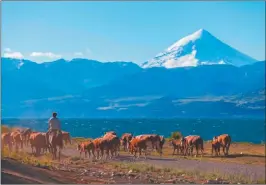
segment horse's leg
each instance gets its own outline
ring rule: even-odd
[[[16,151],[17,153],[19,149],[18,142],[15,143],[16,149]]]
[[[89,158],[88,156],[89,160],[91,157],[91,150],[88,150],[88,154]]]
[[[1,147],[1,151],[3,151],[5,146],[3,139],[1,142],[2,143]]]
[[[114,149],[110,148],[108,153],[108,157],[110,160],[113,156],[113,150]]]
[[[139,149],[135,150],[139,152],[138,159],[139,159],[142,154],[142,149],[141,148],[137,148]]]
[[[21,141],[20,145],[21,143],[21,150],[23,150],[23,141]]]
[[[37,157],[39,153],[39,148],[40,147],[36,146],[36,151],[35,156]]]
[[[104,149],[102,147],[101,152],[101,161],[104,157]]]
[[[61,148],[59,146],[58,153],[58,159],[60,162],[61,156]]]
[[[100,159],[99,158],[99,150],[97,148],[96,153],[96,160]]]
[[[92,149],[92,161],[95,157],[95,151],[96,150]]]
[[[56,161],[57,157],[57,146],[55,144],[54,149],[54,156],[56,157],[54,157]]]
[[[196,149],[196,158],[198,155],[199,145],[197,143],[195,147]]]
[[[159,148],[160,152],[160,157],[162,157],[163,153],[163,146],[161,144]]]
[[[51,144],[50,148],[52,156],[52,160],[54,160],[54,149],[52,145]]]
[[[148,153],[148,148],[146,146],[144,149],[144,158],[146,161]]]
[[[38,147],[38,154],[40,157],[41,153],[41,147]]]
[[[118,145],[116,148],[116,154],[114,155],[119,156],[120,154],[120,147]]]
[[[106,154],[105,159],[106,160],[111,157],[110,152],[111,154],[111,150],[109,148],[106,150]]]
[[[108,158],[112,159],[114,157],[115,153],[115,149],[111,148],[110,153],[110,157]]]
[[[225,146],[223,144],[222,148],[223,146],[223,151],[225,157],[226,155],[225,150]]]
[[[9,141],[8,146],[9,152],[13,151],[12,150],[12,145]]]

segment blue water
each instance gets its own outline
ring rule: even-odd
[[[265,142],[265,120],[259,120],[241,119],[233,120],[227,119],[223,120],[215,119],[131,119],[91,119],[61,119],[63,130],[70,132],[72,137],[91,137],[93,138],[101,136],[105,132],[110,130],[114,131],[119,135],[129,131],[135,135],[141,134],[156,133],[168,137],[174,131],[180,131],[184,136],[192,134],[202,136],[204,140],[211,140],[214,135],[218,135],[226,133],[231,135],[233,141],[238,142],[247,142],[258,143]],[[2,124],[13,126],[28,127],[40,131],[46,131],[48,127],[47,120],[42,119],[38,120],[3,119]]]

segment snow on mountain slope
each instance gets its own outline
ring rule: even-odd
[[[227,64],[236,66],[240,66],[250,64],[258,61],[240,52],[219,40],[212,35],[208,31],[201,29],[192,34],[181,39],[172,45],[163,52],[158,54],[152,59],[142,64],[142,68],[158,67],[173,68],[177,67],[194,66],[202,65],[223,64]]]

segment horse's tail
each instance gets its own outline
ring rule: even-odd
[[[228,135],[227,147],[229,148],[231,143],[231,136]]]
[[[231,143],[231,136],[228,135],[228,137],[226,145],[226,154],[228,155],[229,150]]]

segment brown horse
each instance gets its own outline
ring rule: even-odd
[[[181,141],[181,147],[184,147],[184,155],[193,155],[193,149],[195,145],[196,151],[196,158],[198,155],[198,151],[200,148],[201,152],[201,156],[203,156],[204,146],[203,148],[204,143],[202,138],[200,136],[196,135],[189,135],[191,136],[186,136],[184,139],[182,136]]]
[[[40,132],[38,133],[32,133],[30,136],[29,140],[31,147],[33,155],[34,154],[37,156],[39,156],[41,153],[41,148],[46,149],[47,145],[46,143],[46,139],[45,135]],[[34,148],[35,148],[35,152],[34,152]]]
[[[47,135],[49,135],[48,137],[49,147],[51,152],[53,156],[53,160],[57,159],[56,158],[56,154],[58,149],[58,159],[60,162],[61,152],[61,151],[63,147],[63,142],[62,133],[54,131],[52,131]]]
[[[215,140],[212,140],[211,142],[212,148],[211,152],[213,157],[213,153],[214,151],[216,156],[220,155],[220,144],[216,138]]]
[[[132,140],[133,136],[131,133],[124,133],[121,138],[120,140],[121,142],[120,143],[123,147],[124,151],[129,151],[129,142]]]
[[[17,151],[19,150],[19,144],[22,151],[23,147],[23,141],[22,136],[20,132],[21,131],[13,131],[15,132],[11,132],[10,137],[11,135],[11,140],[13,145],[15,145],[16,152]]]
[[[4,148],[4,146],[6,146],[7,145],[9,149],[9,153],[10,152],[12,151],[12,140],[11,133],[9,132],[7,133],[2,133],[2,152]]]
[[[23,141],[25,146],[28,146],[29,144],[29,139],[32,132],[33,131],[29,128],[22,130],[21,133]]]
[[[219,143],[219,151],[221,146],[222,147],[224,155],[224,156],[228,156],[229,152],[229,150],[231,142],[231,136],[227,134],[223,134],[219,136],[215,136],[213,139],[213,142]]]
[[[176,139],[172,139],[169,141],[170,143],[173,147],[173,151],[172,155],[176,154],[175,153],[175,151],[177,151],[177,155],[178,154],[183,152],[183,147],[181,147],[181,140]]]
[[[70,134],[71,133],[67,132],[62,131],[62,137],[65,143],[65,145],[69,144],[67,143],[72,144]]]

